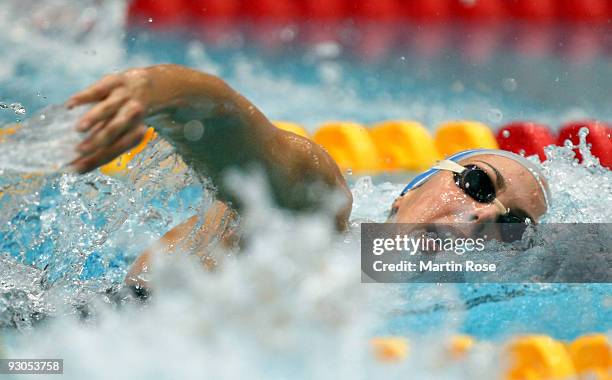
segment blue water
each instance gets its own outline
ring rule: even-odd
[[[396,118],[417,119],[433,130],[438,122],[458,118],[481,120],[495,128],[510,120],[529,119],[548,123],[554,128],[566,120],[586,117],[612,120],[611,95],[612,67],[605,49],[585,62],[576,62],[556,50],[542,56],[523,56],[510,48],[511,32],[486,59],[474,61],[461,49],[461,37],[448,37],[459,47],[444,49],[432,59],[419,55],[410,44],[391,44],[385,53],[366,61],[359,54],[359,36],[317,45],[302,44],[292,36],[272,50],[253,40],[256,27],[243,27],[237,37],[219,46],[193,40],[191,36],[125,31],[119,26],[101,37],[68,38],[62,35],[60,40],[32,30],[25,40],[6,31],[17,27],[8,26],[0,36],[0,53],[7,59],[0,73],[0,101],[23,103],[28,113],[24,116],[0,109],[0,124],[15,122],[48,105],[61,103],[70,95],[106,73],[131,66],[169,62],[185,64],[220,75],[274,119],[297,121],[313,132],[318,124],[327,120],[347,119],[367,123]],[[30,178],[7,172],[0,175],[0,186],[6,194],[0,198],[0,252],[41,271],[45,286],[41,304],[22,309],[15,305],[0,314],[0,326],[29,327],[28,310],[51,311],[44,304],[49,289],[64,289],[68,303],[80,303],[82,293],[99,293],[120,282],[137,254],[171,227],[208,207],[212,198],[190,171],[159,170],[156,165],[170,153],[159,145],[144,152],[135,175],[122,179],[108,178],[96,173],[81,177],[55,175]],[[441,288],[446,298],[438,299],[437,284],[399,286],[392,297],[402,299],[376,327],[376,332],[401,335],[434,334],[443,326],[484,339],[499,339],[518,333],[544,333],[563,340],[594,331],[606,332],[612,330],[612,289],[608,284],[572,285],[461,285]],[[595,184],[598,175],[576,167],[566,182],[558,181],[556,187],[565,194],[551,221],[561,221],[575,209],[593,211],[579,222],[610,222],[609,194],[600,194],[586,187],[571,187],[572,178]],[[372,195],[364,196],[357,184],[352,187],[357,194],[354,219],[381,220],[402,181],[395,176],[392,182],[375,177]],[[271,35],[299,36],[300,29],[271,28]],[[12,310],[25,310],[23,324],[15,323]],[[557,174],[566,170],[560,161],[550,170]],[[384,284],[368,290],[387,294]],[[372,287],[354,282],[353,287]],[[606,203],[595,202],[599,195]],[[398,34],[407,32],[398,26]]]

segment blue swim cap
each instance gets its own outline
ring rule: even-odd
[[[546,180],[541,170],[537,165],[523,157],[512,152],[494,149],[473,149],[460,152],[450,156],[446,159],[454,162],[458,162],[462,159],[478,155],[490,154],[505,157],[511,159],[527,169],[532,175],[538,184],[544,198],[548,210],[551,197],[549,188]],[[421,185],[441,170],[436,168],[432,168],[413,178],[402,191],[400,196],[402,196],[411,190]]]

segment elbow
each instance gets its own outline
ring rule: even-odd
[[[336,215],[336,229],[340,232],[344,232],[348,230],[349,226],[349,220],[352,209],[353,199],[352,193],[344,180],[341,188],[343,197],[342,202],[338,211]]]

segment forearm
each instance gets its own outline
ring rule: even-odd
[[[174,117],[185,117],[190,112],[192,117],[204,118],[212,116],[216,112],[222,111],[222,107],[234,108],[238,94],[234,91],[218,77],[175,64],[162,64],[133,70],[133,75],[141,77],[144,82],[144,89],[143,97],[146,101],[148,108],[146,112],[146,116],[154,116],[160,114],[174,114],[179,111],[182,111]],[[176,120],[186,122],[190,119]]]
[[[230,168],[243,168],[255,163],[261,166],[268,166],[268,151],[276,136],[277,131],[260,111],[255,108],[252,104],[217,77],[176,65],[162,65],[146,68],[148,81],[147,104],[147,120],[173,145],[188,164],[212,179],[224,199],[230,198],[224,189],[221,176]]]

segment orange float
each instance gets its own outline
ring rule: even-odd
[[[371,172],[380,169],[380,161],[378,152],[374,143],[367,129],[359,124],[351,122],[329,122],[321,126],[313,136],[313,140],[325,148],[338,165],[343,171],[366,172]]]
[[[424,170],[432,166],[437,160],[441,158],[435,146],[434,140],[430,134],[420,123],[413,121],[400,121],[387,121],[375,125],[369,130],[380,156],[381,164],[381,169],[391,170],[404,169],[402,170],[420,171]]]
[[[132,161],[135,156],[146,148],[149,143],[157,137],[157,133],[155,132],[153,128],[148,128],[142,141],[138,145],[127,152],[114,159],[114,160],[103,166],[100,169],[101,172],[106,175],[125,175],[128,171],[128,164]]]
[[[452,121],[444,123],[436,130],[435,143],[438,151],[444,158],[460,151],[477,148],[482,148],[497,149],[498,145],[489,127],[482,123],[475,121],[469,121],[461,120],[459,121]]]

